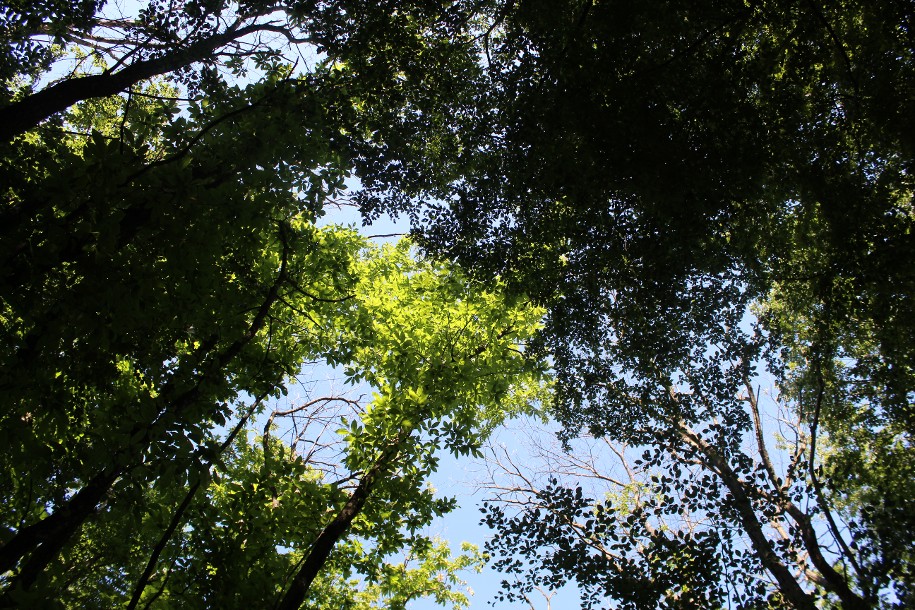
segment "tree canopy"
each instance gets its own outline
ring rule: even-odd
[[[494,86],[489,143],[472,178],[455,185],[453,199],[429,212],[424,245],[486,273],[506,276],[549,307],[542,345],[552,356],[557,379],[555,410],[567,442],[584,435],[613,443],[619,460],[634,467],[607,494],[643,492],[635,509],[577,493],[575,479],[522,486],[526,499],[487,510],[487,521],[500,531],[492,545],[509,573],[523,571],[525,555],[537,576],[556,584],[575,577],[599,605],[608,597],[633,607],[761,604],[813,607],[822,597],[846,607],[911,604],[910,533],[898,537],[887,524],[910,532],[913,505],[895,494],[910,487],[905,465],[888,482],[886,466],[911,460],[913,403],[912,314],[913,206],[911,133],[912,6],[902,2],[878,9],[864,3],[655,3],[589,2],[525,3],[508,13],[489,34],[486,65]],[[797,436],[789,442],[763,439],[766,418],[771,432],[785,418]],[[766,444],[779,444],[790,455],[783,470],[772,464]],[[758,398],[761,384],[777,391],[766,412]],[[727,539],[729,527],[742,534],[739,546]],[[600,463],[588,471],[611,477]],[[668,523],[669,515],[683,515],[679,526]],[[876,461],[861,458],[861,452],[880,454]]]
[[[467,605],[457,572],[480,564],[474,549],[452,559],[448,547],[424,536],[422,527],[454,505],[424,486],[442,448],[461,455],[477,451],[488,430],[511,412],[529,409],[543,394],[542,365],[522,348],[539,324],[540,311],[497,287],[477,286],[455,267],[417,261],[408,242],[380,251],[352,231],[315,224],[351,172],[345,133],[360,128],[342,108],[361,105],[360,95],[387,87],[388,113],[404,107],[418,92],[375,54],[399,27],[404,45],[391,48],[391,61],[404,62],[413,50],[430,49],[428,70],[452,54],[446,15],[418,6],[402,13],[377,5],[293,5],[201,4],[152,3],[133,16],[111,15],[98,3],[6,5],[3,119],[3,441],[2,604],[11,605],[164,607],[266,605],[402,606],[416,596],[431,596],[441,604]],[[311,361],[324,362],[375,393],[369,401],[332,395],[271,412],[270,422],[288,421],[301,435],[284,441],[269,425],[258,439],[249,431]],[[333,57],[312,60],[301,71],[258,36],[273,32],[298,45],[297,31],[306,31],[310,52]],[[340,66],[362,63],[358,87]],[[322,450],[305,451],[305,438]],[[71,72],[54,66],[70,60]]]
[[[454,558],[420,529],[452,505],[424,487],[442,449],[473,456],[504,418],[542,407],[561,427],[554,459],[569,466],[538,479],[504,462],[483,519],[496,531],[488,546],[498,568],[549,587],[574,579],[591,607],[905,607],[914,603],[912,437],[915,432],[915,212],[913,202],[915,6],[904,0],[877,7],[864,1],[632,2],[613,0],[174,2],[150,0],[130,15],[99,1],[2,2],[0,14],[0,257],[2,512],[0,571],[2,603],[152,607],[238,605],[401,607],[418,594],[463,606],[457,572],[483,561],[475,550]],[[386,212],[410,217],[414,242],[378,249],[350,230],[320,225],[325,210],[343,197],[358,205],[367,222]],[[307,363],[323,362],[374,392],[370,401],[322,394],[279,405]],[[584,449],[603,446],[608,461]],[[525,599],[522,585],[505,599]]]

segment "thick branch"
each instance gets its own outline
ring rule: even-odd
[[[43,520],[21,529],[13,538],[0,548],[0,574],[13,570],[20,559],[34,550],[32,555],[9,586],[7,592],[17,587],[28,589],[49,562],[56,556],[73,534],[104,498],[113,483],[123,473],[123,466],[105,471],[92,479],[64,505]]]
[[[88,99],[114,95],[141,81],[182,68],[205,59],[222,46],[245,36],[273,26],[255,23],[241,28],[234,28],[156,58],[139,61],[115,73],[106,73],[65,80],[0,109],[0,141],[6,141],[34,127],[51,116],[65,110],[77,102]]]

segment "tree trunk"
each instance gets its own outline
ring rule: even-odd
[[[278,610],[297,610],[302,604],[312,583],[325,563],[336,543],[342,539],[354,518],[361,512],[381,471],[392,461],[397,453],[395,449],[378,459],[366,474],[346,503],[339,511],[331,522],[327,524],[313,544],[306,560],[294,578],[289,588],[278,606]]]
[[[104,472],[94,477],[65,505],[43,520],[22,529],[0,549],[0,574],[13,570],[21,559],[28,554],[32,553],[8,589],[19,587],[27,590],[47,565],[59,552],[85,520],[92,514],[113,484],[122,473],[122,468],[116,468]]]

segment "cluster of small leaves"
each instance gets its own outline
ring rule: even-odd
[[[516,514],[509,515],[503,506],[484,504],[484,523],[498,530],[499,535],[487,544],[487,550],[503,556],[493,564],[500,571],[524,576],[524,581],[505,588],[499,599],[522,599],[537,583],[556,589],[573,579],[580,588],[585,608],[601,607],[607,597],[616,600],[622,608],[661,607],[666,608],[707,607],[722,603],[728,585],[723,579],[720,557],[722,544],[715,531],[671,535],[653,530],[648,524],[648,517],[639,510],[630,511],[584,497],[581,488],[567,489],[554,479],[538,493],[533,505]]]

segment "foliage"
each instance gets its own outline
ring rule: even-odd
[[[911,536],[890,532],[910,521],[913,507],[896,493],[909,488],[907,471],[876,464],[908,464],[912,454],[913,332],[911,95],[913,44],[911,6],[903,2],[879,11],[864,2],[643,3],[571,1],[510,3],[486,36],[488,90],[479,97],[483,115],[471,168],[426,215],[421,244],[430,251],[461,261],[481,276],[499,275],[549,308],[541,347],[552,356],[557,376],[555,410],[567,442],[588,434],[647,455],[633,482],[650,486],[642,512],[636,516],[575,492],[575,479],[526,487],[529,504],[486,513],[500,533],[493,545],[507,571],[526,569],[552,584],[574,577],[596,597],[639,607],[656,605],[781,604],[797,607],[836,602],[848,607],[909,604]],[[798,437],[785,443],[783,470],[768,469],[759,437],[768,412],[789,420]],[[658,520],[683,511],[707,533],[683,541]],[[367,185],[366,203],[382,209],[389,205],[382,182]],[[762,384],[777,389],[768,407],[750,404]],[[657,575],[656,588],[632,579],[633,573]],[[595,549],[591,536],[623,548]],[[744,538],[729,543],[724,533],[737,530]],[[858,456],[865,447],[877,452],[873,461]]]
[[[564,446],[539,446],[540,466],[517,463],[508,450],[493,453],[492,500],[484,506],[485,520],[498,534],[486,547],[498,558],[495,565],[518,581],[506,581],[506,599],[522,599],[536,582],[554,588],[574,578],[588,607],[599,607],[610,597],[623,607],[710,607],[728,603],[743,607],[907,607],[911,602],[911,561],[908,528],[913,515],[907,466],[913,452],[905,431],[870,398],[879,387],[854,375],[856,361],[865,357],[867,329],[858,329],[857,340],[842,338],[841,345],[860,350],[840,358],[816,360],[816,340],[803,320],[786,320],[785,302],[774,293],[764,307],[755,308],[757,319],[723,331],[716,342],[699,342],[691,357],[674,375],[616,378],[597,408],[577,411],[586,420],[563,429]],[[629,409],[627,429],[606,426],[611,412]],[[782,332],[790,328],[796,335],[788,339]]]
[[[523,348],[543,312],[472,283],[453,267],[415,261],[408,243],[377,253],[352,231],[315,225],[327,204],[341,194],[360,140],[373,146],[423,124],[426,134],[448,134],[436,121],[435,93],[455,82],[441,66],[475,67],[459,6],[347,3],[226,3],[151,3],[134,16],[105,14],[99,4],[20,4],[4,8],[4,92],[2,102],[2,349],[0,381],[4,390],[0,436],[9,448],[3,455],[0,567],[4,604],[185,606],[344,603],[359,607],[401,603],[420,595],[465,606],[455,572],[480,562],[472,550],[457,558],[421,534],[423,526],[455,505],[424,485],[442,447],[462,456],[476,451],[488,431],[510,413],[525,409],[544,392],[543,369]],[[347,419],[333,469],[280,443],[268,430],[256,445],[243,433],[270,401],[285,395],[290,378],[312,359],[345,369],[351,380],[372,387],[375,396]],[[356,107],[396,118],[419,102],[425,119],[367,131],[346,109]],[[298,69],[281,55],[300,52],[302,41],[327,57]],[[415,149],[374,150],[374,161],[392,164]],[[389,558],[404,551],[419,566],[398,568]],[[276,49],[261,36],[282,35],[289,44]],[[56,58],[73,60],[69,74],[53,66]]]
[[[312,332],[277,310],[279,301],[293,286],[306,285],[316,298],[338,298],[345,289],[347,261],[357,244],[349,234],[315,230],[308,204],[288,195],[287,181],[296,177],[319,193],[332,193],[341,177],[335,169],[312,174],[307,164],[324,165],[329,152],[319,133],[303,129],[297,142],[273,137],[272,146],[251,144],[245,159],[231,152],[239,143],[233,132],[209,133],[191,155],[182,153],[179,133],[193,123],[181,120],[166,127],[170,142],[163,157],[148,164],[132,150],[95,132],[78,152],[62,141],[18,141],[18,156],[7,156],[5,183],[12,192],[5,234],[3,371],[6,454],[3,472],[18,472],[26,462],[32,482],[5,501],[17,515],[7,523],[14,531],[67,502],[67,495],[101,473],[114,478],[140,464],[155,465],[176,451],[186,455],[203,443],[209,426],[225,424],[229,400],[243,390],[254,396],[273,394],[294,363],[313,349]],[[237,103],[258,98],[274,87],[269,82],[239,91]],[[298,157],[304,166],[277,172],[263,170],[288,164],[288,156]],[[21,167],[31,158],[44,172],[22,174]],[[328,315],[336,306],[326,302],[319,315]],[[243,124],[265,118],[248,116],[240,119]]]
[[[128,600],[145,564],[137,562],[159,544],[159,565],[140,604],[194,606],[260,604],[276,598],[326,523],[351,497],[346,484],[377,471],[369,499],[352,521],[352,535],[365,542],[344,547],[329,560],[329,584],[318,583],[315,595],[349,599],[355,592],[331,582],[357,572],[375,583],[350,601],[359,608],[383,599],[395,605],[420,594],[460,605],[467,599],[453,590],[455,570],[468,568],[471,555],[451,560],[420,533],[423,527],[454,504],[436,497],[423,483],[437,466],[436,450],[445,447],[457,454],[475,453],[490,428],[543,393],[543,369],[518,348],[535,330],[543,312],[472,284],[454,267],[416,262],[407,241],[375,251],[350,230],[314,227],[307,207],[289,220],[263,219],[261,228],[243,221],[258,209],[271,215],[303,205],[286,192],[266,193],[253,176],[246,177],[235,199],[222,192],[193,191],[193,181],[185,179],[182,254],[173,254],[174,238],[162,237],[182,208],[174,203],[160,224],[146,225],[126,246],[92,250],[72,264],[48,270],[48,292],[55,288],[56,307],[85,323],[68,331],[98,338],[84,346],[82,369],[64,365],[47,392],[59,391],[58,409],[40,409],[44,398],[19,387],[18,403],[25,414],[10,423],[5,517],[10,539],[73,505],[72,489],[93,484],[101,472],[113,473],[102,511],[79,526],[79,540],[60,542],[60,556],[30,582],[14,571],[8,577],[10,599],[25,604],[26,595],[50,596],[70,605],[109,605]],[[339,466],[348,473],[336,482],[276,440],[263,440],[263,451],[240,438],[226,454],[214,430],[230,418],[229,401],[236,401],[241,427],[269,396],[285,392],[283,379],[314,357],[343,368],[350,382],[370,385],[374,398],[341,431],[347,448]],[[48,315],[36,308],[18,318],[23,330],[66,341],[35,320]],[[240,241],[222,246],[193,233],[195,221],[207,232],[226,214],[228,229],[209,234]],[[384,558],[407,547],[421,567],[409,572],[387,564]],[[185,366],[195,384],[174,399],[171,393]],[[91,146],[61,146],[62,155],[91,155],[96,150]],[[37,358],[54,356],[38,351],[31,371],[52,365]],[[187,334],[184,343],[169,339],[168,329]],[[73,338],[62,355],[75,354],[81,343]],[[95,222],[98,242],[105,243],[104,224]],[[104,315],[81,313],[105,303]],[[217,216],[200,193],[221,207]],[[241,392],[258,398],[247,405]],[[72,297],[60,286],[75,285]]]
[[[409,546],[421,561],[440,562],[417,528],[445,507],[422,487],[439,447],[471,455],[503,415],[538,399],[549,385],[526,358],[549,358],[557,374],[551,409],[570,448],[584,435],[606,443],[627,475],[593,498],[560,478],[516,491],[542,510],[489,508],[506,570],[532,569],[551,584],[575,577],[595,605],[606,596],[627,605],[868,606],[912,603],[911,481],[915,356],[913,166],[913,14],[906,0],[878,8],[860,0],[665,3],[611,0],[407,2],[291,2],[151,3],[134,16],[109,14],[94,2],[13,3],[3,7],[0,117],[2,357],[3,522],[0,566],[9,592],[65,586],[66,565],[92,562],[94,544],[107,537],[154,549],[151,565],[205,565],[204,548],[226,563],[182,588],[200,604],[246,580],[254,597],[283,594],[284,608],[355,578],[371,589],[395,573],[381,567],[389,553]],[[292,486],[303,485],[328,512],[326,521],[285,523],[310,542],[284,547],[287,532],[275,530],[250,552],[288,575],[287,588],[221,556],[220,543],[248,553],[200,498],[255,523],[275,497],[242,484],[260,504],[236,503],[205,475],[247,480],[219,463],[220,441],[213,433],[238,408],[244,423],[310,358],[322,358],[375,389],[372,401],[347,419],[336,492],[326,472],[297,464],[266,430],[260,444],[234,445],[249,463],[276,463]],[[369,220],[384,211],[409,214],[424,252],[463,267],[412,262],[405,247],[362,257],[363,242],[350,233],[313,224],[352,172],[362,183],[354,199]],[[134,567],[97,579],[99,596],[130,597],[124,583],[140,581],[142,595],[179,595],[162,573]],[[528,342],[535,313],[504,293],[529,296],[546,310],[545,326]],[[92,574],[134,562],[125,549],[107,548]],[[157,517],[126,508],[154,502],[164,508]],[[766,437],[774,420],[782,423],[781,437]],[[601,481],[603,465],[585,468]],[[194,518],[207,527],[181,529]]]

